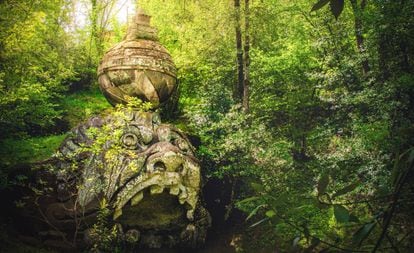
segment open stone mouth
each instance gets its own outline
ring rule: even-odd
[[[132,207],[136,210],[140,210],[140,204],[146,196],[143,192],[148,192],[153,197],[166,194],[174,197],[175,206],[180,206],[183,216],[190,221],[194,221],[194,214],[199,198],[201,179],[199,162],[194,156],[194,149],[188,139],[177,129],[170,125],[161,123],[157,114],[137,112],[125,112],[126,117],[121,119],[115,118],[100,120],[91,119],[87,125],[78,128],[74,131],[75,135],[67,140],[60,150],[66,156],[76,155],[82,162],[80,184],[77,188],[76,202],[81,206],[84,213],[88,213],[92,209],[96,209],[96,203],[102,195],[109,201],[110,207],[113,211],[113,219],[115,220],[121,217],[126,209]],[[76,153],[75,151],[81,144],[88,145],[94,141],[87,138],[87,129],[92,126],[100,129],[105,125],[115,130],[122,126],[122,133],[118,140],[104,145],[102,150],[97,153]],[[62,177],[62,182],[71,177],[69,173],[63,172]]]
[[[149,157],[145,167],[145,171],[132,178],[116,195],[114,219],[119,218],[122,214],[122,210],[126,205],[137,206],[143,200],[145,191],[148,190],[151,195],[161,194],[165,192],[177,197],[179,203],[185,207],[186,211],[186,216],[191,222],[194,218],[194,211],[198,200],[199,178],[199,168],[196,163],[189,158],[182,154],[171,151],[163,153],[157,153]]]
[[[158,142],[152,143],[152,138],[144,135],[142,129],[140,135],[127,133],[121,137],[121,142],[126,150],[125,154],[117,157],[116,161],[110,160],[104,162],[104,170],[95,167],[99,163],[106,154],[103,154],[90,161],[88,168],[84,171],[83,180],[83,185],[79,188],[78,199],[81,206],[87,206],[103,189],[93,189],[97,181],[103,178],[104,194],[111,202],[114,209],[113,219],[115,220],[121,216],[123,212],[123,208],[128,205],[135,207],[144,199],[144,191],[148,191],[152,195],[162,194],[165,191],[174,196],[178,199],[178,203],[183,206],[188,220],[193,221],[200,187],[200,168],[197,161],[194,157],[187,141],[177,136],[172,140],[163,137],[163,134],[158,134]]]

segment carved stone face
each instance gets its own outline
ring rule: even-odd
[[[139,213],[139,206],[145,195],[169,194],[175,197],[177,202],[185,213],[185,217],[189,222],[193,220],[200,190],[200,167],[193,153],[193,148],[187,138],[177,129],[172,126],[160,123],[158,115],[154,113],[145,113],[132,111],[118,117],[111,117],[94,123],[92,118],[89,127],[77,128],[75,138],[68,138],[59,149],[64,156],[87,156],[78,161],[82,172],[78,186],[77,201],[81,207],[87,210],[91,203],[95,202],[96,198],[103,196],[110,201],[114,210],[114,219],[122,218],[123,208],[133,206]],[[72,149],[77,146],[84,148]]]
[[[185,247],[195,247],[202,244],[206,238],[207,230],[211,224],[210,216],[200,200],[201,190],[201,179],[199,163],[194,156],[194,150],[188,139],[179,130],[168,124],[161,124],[158,114],[150,112],[140,112],[125,109],[113,112],[105,117],[93,117],[72,130],[60,147],[56,156],[44,162],[35,171],[36,184],[30,187],[31,191],[36,188],[44,192],[39,196],[35,190],[32,196],[25,197],[27,206],[22,211],[22,217],[28,220],[25,224],[33,224],[32,232],[37,234],[37,238],[47,245],[54,247],[53,240],[62,240],[62,236],[78,245],[95,243],[87,238],[100,210],[100,203],[105,199],[113,221],[126,233],[120,232],[125,240],[132,236],[134,243],[144,247],[180,246]]]

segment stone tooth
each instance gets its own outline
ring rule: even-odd
[[[121,216],[122,214],[122,209],[115,209],[114,215],[113,216],[113,220],[115,220]]]
[[[186,201],[188,196],[186,189],[181,189],[181,193],[179,195],[179,202],[182,206]]]
[[[131,206],[134,206],[138,204],[143,198],[143,192],[141,191],[142,192],[138,192],[131,200]]]
[[[169,192],[172,196],[173,195],[177,196],[178,195],[180,190],[178,185],[174,185],[172,186],[171,187]]]
[[[156,194],[161,194],[164,190],[164,186],[157,185],[153,185],[152,187],[151,185],[150,191],[151,195]]]
[[[186,214],[188,220],[193,221],[194,219],[194,209],[190,209],[192,210],[188,210]]]

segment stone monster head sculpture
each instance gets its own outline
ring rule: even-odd
[[[95,117],[74,129],[59,149],[59,161],[56,173],[56,198],[59,203],[44,206],[44,213],[54,226],[61,227],[69,223],[74,216],[92,215],[98,211],[98,202],[105,198],[113,211],[113,220],[125,229],[137,231],[141,234],[141,245],[151,247],[172,246],[195,246],[205,241],[206,231],[210,224],[210,219],[200,200],[201,182],[200,167],[191,144],[184,134],[173,126],[161,123],[157,113],[123,109],[104,118]],[[70,212],[67,208],[70,203],[77,203]]]
[[[177,196],[179,204],[183,205],[186,210],[186,218],[191,221],[194,219],[194,213],[198,200],[200,188],[200,168],[198,162],[194,156],[193,148],[187,138],[177,129],[170,125],[160,124],[158,114],[133,111],[119,113],[123,116],[114,117],[113,115],[103,120],[93,119],[99,123],[89,128],[78,128],[76,137],[65,140],[65,145],[61,146],[60,151],[68,158],[75,154],[80,155],[78,151],[89,152],[90,159],[81,162],[83,168],[82,181],[78,186],[78,202],[81,207],[87,207],[98,196],[103,196],[113,203],[115,220],[122,216],[123,208],[127,205],[136,206],[143,199],[146,189],[150,195],[161,194],[166,190],[172,195]],[[87,147],[85,143],[93,143]],[[81,137],[88,136],[94,139]],[[77,145],[79,149],[73,149]]]

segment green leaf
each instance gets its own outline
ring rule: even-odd
[[[367,238],[374,228],[376,224],[375,222],[371,222],[371,223],[366,224],[359,229],[353,236],[353,243],[359,246],[361,245],[363,241]]]
[[[253,209],[251,213],[250,213],[246,219],[246,221],[247,221],[255,215],[256,215],[259,209],[265,206],[266,205],[261,204],[263,205],[260,205]]]
[[[318,182],[317,188],[318,194],[319,196],[324,194],[328,185],[330,180],[329,175],[330,174],[326,173],[322,175]]]
[[[414,161],[414,148],[411,148],[408,159],[408,162],[411,163]]]
[[[349,218],[349,222],[356,222],[356,223],[360,222],[359,218],[356,216],[352,214],[350,214]]]
[[[250,185],[251,185],[252,189],[256,191],[257,192],[264,192],[265,190],[264,186],[261,184],[252,182]]]
[[[332,14],[334,15],[336,19],[337,19],[342,12],[344,8],[344,0],[331,0],[330,2],[330,6]]]
[[[355,182],[347,186],[342,189],[338,190],[335,194],[332,195],[332,198],[334,198],[345,194],[354,190],[359,184],[359,182]]]
[[[237,202],[237,204],[242,204],[250,202],[255,200],[260,199],[259,197],[255,196],[251,197],[250,197]]]
[[[329,0],[320,0],[315,4],[314,4],[311,10],[311,11],[315,11],[318,10],[324,6],[331,1]]]
[[[349,221],[349,216],[350,218],[349,212],[344,206],[340,205],[334,205],[334,215],[336,220],[340,223],[345,223]]]
[[[251,225],[250,228],[251,228],[255,227],[264,222],[270,219],[267,217]]]
[[[268,210],[265,214],[267,217],[271,218],[275,216],[276,214],[276,212],[272,210]]]

